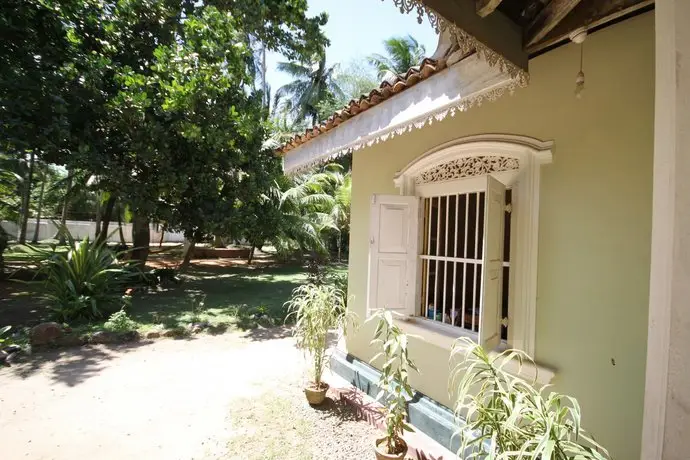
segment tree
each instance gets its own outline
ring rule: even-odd
[[[148,180],[159,181],[157,185],[159,204],[151,215],[166,222],[168,230],[181,230],[190,243],[182,268],[188,264],[194,245],[208,235],[232,233],[242,193],[261,194],[279,168],[279,160],[272,152],[261,149],[265,132],[262,93],[245,90],[254,83],[249,63],[253,58],[250,46],[241,46],[241,35],[232,16],[209,7],[199,16],[186,19],[183,37],[175,43],[157,50],[152,74],[146,77],[132,76],[128,81],[129,87],[118,101],[118,107],[136,118],[148,118],[155,128],[128,125],[131,141],[143,149],[152,145],[160,149],[174,146],[167,154],[165,175],[160,180],[152,170]],[[147,138],[151,131],[160,133],[160,138]],[[149,114],[151,107],[160,108]]]
[[[238,156],[223,157],[229,146],[255,153],[261,140],[262,118],[254,115],[262,108],[253,102],[261,93],[246,94],[246,89],[254,87],[255,65],[248,52],[252,42],[260,42],[267,49],[281,52],[296,59],[322,50],[327,42],[320,30],[327,18],[323,15],[308,19],[305,0],[268,0],[195,2],[120,0],[95,13],[99,27],[87,35],[77,30],[75,40],[90,64],[84,71],[86,87],[100,89],[93,112],[84,123],[88,132],[97,134],[69,160],[74,168],[89,171],[101,177],[100,187],[112,196],[121,198],[133,214],[134,256],[144,261],[148,252],[149,224],[152,220],[166,222],[181,228],[196,241],[206,232],[205,223],[224,207],[231,208],[232,199],[224,205],[218,202],[232,186],[219,185],[219,177],[209,177],[209,170],[217,158],[219,171],[240,175],[242,164],[232,163]],[[201,20],[209,30],[188,34]],[[216,118],[221,126],[230,128],[225,135],[215,123]],[[182,57],[183,63],[176,63],[172,57]],[[199,55],[198,63],[194,58],[191,49]],[[97,58],[88,58],[95,50]],[[247,144],[248,137],[258,139]],[[191,193],[191,183],[198,192]]]
[[[263,94],[255,90],[256,64],[251,55],[252,42],[297,61],[322,53],[328,42],[321,30],[328,16],[307,17],[307,0],[158,0],[9,0],[0,6],[0,117],[0,150],[14,161],[19,161],[33,151],[43,162],[63,165],[69,171],[63,209],[63,219],[77,202],[73,186],[78,174],[100,177],[95,190],[107,197],[101,235],[110,217],[109,207],[119,201],[131,211],[137,257],[143,262],[148,252],[149,221],[172,222],[197,241],[211,229],[230,227],[228,220],[238,203],[237,192],[248,178],[265,171],[273,173],[277,158],[260,147],[265,136]],[[255,182],[263,187],[272,181],[264,178]],[[3,171],[2,179],[16,180]]]
[[[296,121],[310,120],[313,126],[320,121],[318,108],[321,103],[342,99],[343,92],[338,85],[335,77],[336,75],[337,65],[327,67],[325,55],[316,56],[311,61],[301,62],[278,62],[278,70],[289,74],[294,80],[280,88],[276,93],[276,101],[275,105],[279,105],[282,100],[293,113],[292,117]]]
[[[392,37],[384,41],[384,47],[386,51],[386,55],[376,54],[369,55],[368,62],[376,68],[380,79],[386,78],[391,74],[402,74],[411,68],[421,63],[426,54],[426,50],[424,46],[419,44],[416,39],[409,35],[406,37]]]
[[[349,241],[350,215],[352,184],[352,178],[350,170],[343,175],[341,166],[337,165],[337,169],[332,167],[331,178],[333,185],[333,193],[334,199],[333,204],[330,210],[330,215],[337,230],[336,240],[337,252],[337,257],[340,262],[342,254],[343,241]]]

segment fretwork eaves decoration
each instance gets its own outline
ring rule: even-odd
[[[414,11],[417,13],[417,20],[421,24],[425,15],[437,33],[450,30],[457,41],[461,51],[465,53],[469,53],[473,50],[491,66],[498,66],[501,71],[506,71],[515,82],[515,86],[522,87],[527,86],[529,79],[528,73],[476,39],[476,38],[460,28],[452,22],[446,20],[434,10],[423,3],[422,0],[392,0],[402,13],[408,14]]]
[[[416,185],[441,182],[469,177],[479,176],[497,172],[519,170],[519,162],[516,158],[501,156],[479,156],[475,157],[460,158],[438,165],[434,166],[422,172],[416,176],[415,181]]]

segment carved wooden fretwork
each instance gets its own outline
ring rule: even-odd
[[[459,158],[430,168],[420,173],[415,179],[415,183],[418,185],[445,181],[469,177],[484,175],[496,172],[515,170],[519,170],[519,162],[516,158],[500,156],[480,156],[476,157]]]
[[[466,54],[474,51],[486,61],[490,66],[496,66],[503,71],[507,71],[513,81],[513,85],[511,91],[517,87],[523,87],[527,86],[529,79],[529,74],[525,71],[503,57],[503,56],[479,41],[473,36],[450,21],[448,21],[431,8],[424,4],[422,0],[393,0],[393,2],[399,9],[403,13],[407,13],[416,12],[418,22],[421,24],[425,15],[437,33],[448,30],[452,33],[461,51]]]

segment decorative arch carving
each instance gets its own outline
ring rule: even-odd
[[[414,179],[416,185],[453,180],[469,177],[484,175],[496,172],[515,170],[519,170],[519,161],[515,158],[491,155],[492,156],[481,156],[458,158],[430,168],[418,174]]]
[[[541,140],[525,136],[501,134],[482,134],[456,139],[433,148],[411,162],[395,175],[394,182],[403,194],[411,194],[416,184],[420,185],[506,171],[524,172],[533,166],[551,163],[553,142]]]

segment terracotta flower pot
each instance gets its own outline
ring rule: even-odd
[[[322,381],[319,386],[313,383],[312,383],[304,389],[306,397],[310,405],[320,405],[325,400],[326,394],[330,386]]]
[[[385,443],[387,438],[378,438],[375,443],[375,452],[377,460],[404,460],[406,455],[408,451],[408,447],[405,441],[399,438],[399,443],[401,443],[405,450],[397,454],[390,454],[386,452],[386,448]]]

